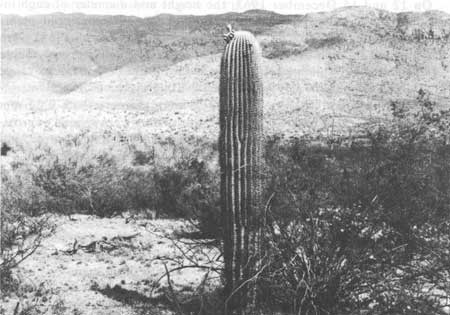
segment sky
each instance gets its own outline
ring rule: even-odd
[[[416,11],[439,10],[450,13],[450,0],[315,0],[197,0],[0,0],[0,12],[4,14],[15,14],[24,15],[43,14],[56,12],[71,13],[79,12],[89,14],[114,15],[129,15],[142,17],[153,16],[161,13],[202,15],[207,14],[215,14],[232,11],[240,12],[252,9],[262,9],[269,10],[284,14],[301,14],[320,11],[329,11],[344,6],[359,5],[374,7],[396,12],[405,11]]]

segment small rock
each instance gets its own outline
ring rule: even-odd
[[[129,267],[128,266],[124,266],[118,269],[120,270],[117,270],[121,273],[124,273],[129,271]]]

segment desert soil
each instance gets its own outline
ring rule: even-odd
[[[4,297],[2,302],[7,314],[13,314],[18,301],[22,310],[28,305],[33,305],[44,314],[106,314],[110,315],[141,314],[172,314],[166,298],[167,278],[163,277],[156,289],[152,291],[153,285],[165,272],[164,263],[170,269],[180,266],[180,262],[186,265],[192,264],[182,253],[192,247],[185,243],[193,241],[180,236],[193,231],[189,222],[164,219],[157,220],[141,219],[128,219],[123,217],[107,218],[100,218],[84,215],[76,215],[71,218],[65,217],[55,217],[56,232],[45,239],[39,249],[15,270],[15,276],[21,280],[20,296],[12,295]],[[189,268],[171,273],[174,291],[192,293],[204,279],[206,269]],[[219,254],[216,247],[203,246],[190,254],[201,264],[210,264],[210,259],[218,260]],[[211,277],[218,279],[216,274],[210,273]],[[74,253],[70,252],[74,247],[78,249]],[[92,244],[90,248],[83,247]]]

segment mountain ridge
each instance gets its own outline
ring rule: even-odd
[[[348,133],[361,124],[384,121],[391,118],[390,104],[393,100],[413,108],[419,89],[425,90],[438,107],[450,109],[450,15],[439,12],[415,13],[395,13],[364,7],[357,7],[303,15],[289,16],[257,11],[204,16],[187,16],[165,15],[153,18],[72,16],[59,15],[55,17],[10,18],[10,25],[2,18],[2,101],[10,111],[8,115],[20,120],[28,127],[24,132],[31,136],[45,132],[27,121],[23,110],[39,113],[48,124],[66,127],[62,132],[76,132],[82,129],[98,128],[101,135],[103,128],[112,128],[118,132],[139,133],[161,137],[177,135],[183,137],[194,136],[217,139],[218,90],[220,54],[225,44],[223,40],[224,26],[230,23],[237,29],[245,29],[254,33],[262,48],[265,95],[266,133],[284,135]]]
[[[222,34],[226,24],[231,23],[237,29],[246,29],[261,37],[266,55],[270,58],[276,58],[290,53],[295,54],[304,52],[306,40],[319,48],[325,45],[335,45],[348,40],[354,32],[355,41],[363,41],[370,37],[374,40],[378,37],[403,36],[415,37],[428,36],[430,23],[437,26],[432,32],[442,37],[450,35],[450,15],[443,12],[403,13],[395,13],[367,7],[344,7],[333,11],[314,13],[303,15],[283,15],[271,11],[251,10],[240,13],[231,12],[215,15],[194,16],[173,15],[167,14],[144,18],[119,15],[113,16],[91,15],[77,13],[67,14],[62,13],[22,17],[13,15],[2,15],[2,72],[6,74],[6,81],[18,71],[27,74],[37,73],[47,80],[51,89],[64,94],[74,90],[92,78],[107,72],[117,70],[124,66],[145,61],[154,69],[188,59],[218,53],[223,46]],[[311,34],[301,40],[301,33],[304,29]],[[329,36],[330,31],[336,33],[334,37]],[[414,33],[418,28],[422,33]]]

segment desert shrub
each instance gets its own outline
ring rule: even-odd
[[[14,277],[13,273],[13,269],[34,253],[39,247],[43,238],[49,235],[53,230],[53,226],[48,216],[44,215],[32,217],[23,212],[18,211],[14,207],[15,203],[11,201],[11,197],[5,199],[3,195],[1,200],[0,229],[0,286],[2,290],[2,294],[6,294],[17,289],[20,284],[20,279]],[[17,198],[17,195],[12,198]]]
[[[173,166],[168,167],[155,174],[155,182],[158,188],[159,194],[156,209],[167,215],[174,217],[190,218],[196,220],[196,223],[203,234],[209,236],[220,236],[220,221],[219,198],[218,176],[217,171],[210,169],[205,162],[192,157],[193,159],[183,160]]]
[[[273,307],[300,314],[350,313],[362,310],[369,314],[433,314],[442,312],[450,294],[448,265],[449,261],[450,181],[449,111],[439,111],[423,91],[419,91],[416,107],[408,109],[397,103],[392,103],[393,121],[382,126],[369,126],[364,135],[364,142],[350,139],[296,139],[285,141],[276,137],[268,140],[267,157],[267,197],[270,201],[266,245],[268,255],[265,262],[266,269],[261,279],[261,293],[268,307]]]
[[[291,221],[290,225],[282,229],[277,225],[278,220],[272,220],[272,228],[268,231],[267,238],[268,257],[265,263],[269,265],[261,279],[261,288],[266,307],[275,307],[290,313],[301,314],[352,314],[363,310],[368,314],[433,314],[441,312],[450,294],[448,263],[450,258],[448,250],[449,242],[448,226],[438,231],[430,226],[415,230],[416,243],[419,243],[414,253],[414,259],[404,260],[406,248],[399,240],[399,236],[393,228],[372,218],[370,214],[364,213],[359,206],[349,209],[322,209],[313,213],[297,207],[298,219]],[[442,238],[444,230],[447,236]]]
[[[12,149],[7,143],[3,142],[2,141],[1,148],[1,156],[5,156],[9,153],[8,152],[12,150]]]
[[[171,217],[181,217],[185,216],[184,206],[179,198],[186,186],[190,184],[191,178],[189,177],[188,170],[180,164],[168,167],[156,172],[154,176],[158,191],[157,209],[163,213]]]
[[[219,175],[217,171],[209,169],[204,161],[192,160],[189,166],[190,171],[195,173],[194,181],[187,185],[181,196],[182,203],[185,205],[188,215],[195,220],[198,228],[202,233],[204,237],[220,237],[222,232],[221,223],[220,201],[219,190]]]
[[[307,45],[303,43],[299,43],[288,41],[282,40],[276,40],[278,41],[273,41],[262,44],[265,52],[264,56],[270,59],[281,58],[290,57],[288,56],[298,55],[302,53],[307,49]]]
[[[26,259],[31,256],[40,245],[42,239],[52,231],[52,226],[49,222],[49,218],[41,213],[46,211],[45,204],[45,196],[43,196],[43,192],[33,185],[29,173],[24,171],[16,172],[2,164],[1,175],[0,208],[0,286],[2,293],[6,296],[9,292],[17,290],[21,280],[13,276],[13,269]],[[36,215],[34,218],[30,214]]]
[[[308,48],[319,49],[324,47],[328,47],[337,45],[342,43],[346,41],[344,38],[340,36],[329,36],[331,37],[317,38],[311,38],[305,41],[308,46]]]
[[[155,170],[153,167],[143,166],[137,167],[130,167],[122,169],[121,172],[123,173],[122,182],[124,186],[127,204],[124,208],[127,209],[140,210],[144,210],[148,209],[153,210],[157,209],[158,192],[158,188],[154,178]]]
[[[1,196],[2,208],[27,214],[33,216],[44,213],[48,210],[47,205],[47,196],[44,191],[35,185],[32,178],[32,169],[27,165],[20,162],[12,166],[12,170],[2,167],[1,182]]]
[[[107,153],[103,153],[95,157],[91,160],[80,165],[79,160],[67,159],[63,160],[57,157],[50,158],[44,163],[39,163],[36,169],[32,174],[34,184],[44,191],[48,197],[47,202],[50,211],[70,214],[76,212],[82,211],[103,216],[109,216],[127,209],[126,186],[122,185],[124,176],[119,163],[116,159]]]
[[[104,215],[110,215],[123,209],[127,202],[126,195],[126,188],[123,184],[123,165],[128,165],[127,156],[120,147],[114,149],[104,143],[91,143],[89,137],[81,141],[78,136],[75,140],[65,139],[55,142],[34,144],[31,151],[19,151],[13,156],[8,168],[2,175],[2,193],[11,205],[17,211],[33,216],[51,212],[69,214],[76,212],[80,212]]]
[[[14,203],[14,208],[33,216],[49,212],[66,214],[85,213],[103,216],[110,216],[129,210],[156,210],[160,216],[189,218],[194,216],[202,221],[216,219],[216,214],[210,216],[206,208],[218,201],[213,195],[216,188],[214,168],[215,154],[213,146],[198,139],[191,139],[192,143],[167,139],[151,143],[134,142],[130,143],[112,142],[106,138],[98,138],[85,134],[67,139],[63,138],[59,142],[41,143],[35,146],[31,152],[26,152],[13,156],[9,171],[3,174],[2,191],[6,197],[20,194],[21,198],[8,198]]]

